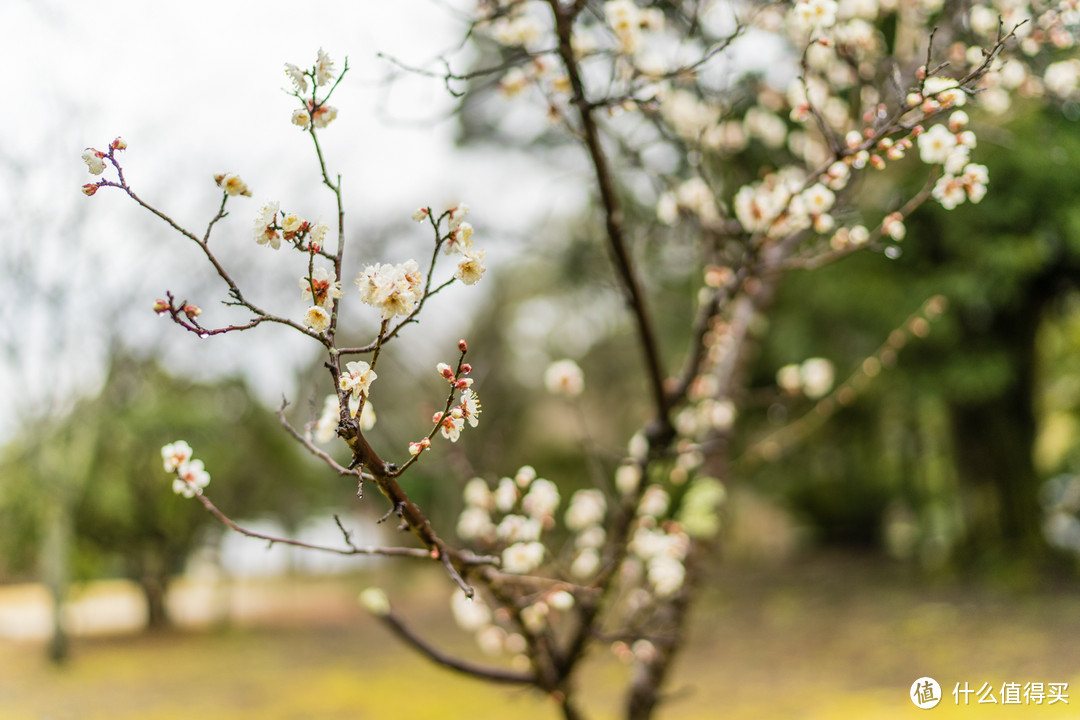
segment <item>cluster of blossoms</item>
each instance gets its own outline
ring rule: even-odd
[[[494,610],[478,595],[471,599],[458,589],[450,598],[451,611],[456,622],[462,630],[473,633],[478,646],[484,654],[492,656],[510,655],[513,667],[524,670],[532,666],[526,654],[528,642],[525,636],[512,625],[505,610]],[[574,596],[567,590],[556,586],[541,594],[520,611],[521,630],[532,633],[538,633],[555,621],[558,615],[569,612],[575,605]]]
[[[307,70],[302,70],[294,64],[285,64],[285,71],[293,85],[294,93],[305,105],[301,108],[297,108],[292,115],[292,122],[299,127],[306,129],[311,126],[323,128],[338,116],[338,108],[325,104],[325,98],[319,102],[314,95],[310,98],[302,97],[309,91],[309,80],[316,88],[328,85],[335,78],[334,63],[320,47],[314,68]]]
[[[530,466],[523,466],[513,478],[503,477],[492,491],[482,478],[474,478],[467,483],[464,490],[465,506],[458,520],[457,531],[459,536],[490,549],[501,549],[502,568],[506,573],[527,574],[539,569],[545,558],[546,551],[541,539],[542,533],[554,526],[554,515],[560,501],[560,495],[555,484],[546,479],[537,477],[536,471]]]
[[[342,297],[341,285],[333,270],[320,267],[315,267],[310,275],[300,278],[299,283],[302,300],[312,300],[313,304],[305,314],[305,324],[317,332],[323,332],[329,328],[334,301]]]
[[[86,148],[82,154],[82,159],[86,164],[89,172],[93,175],[102,175],[105,169],[107,160],[115,165],[114,153],[127,149],[127,144],[121,137],[117,137],[110,143],[108,153],[92,148]],[[82,186],[82,192],[88,196],[93,196],[105,181],[101,181],[97,183],[88,183]]]
[[[472,427],[478,426],[478,417],[482,408],[478,398],[472,387],[473,382],[471,378],[461,377],[473,371],[471,365],[465,362],[460,365],[457,374],[448,364],[439,362],[436,367],[437,373],[451,384],[452,392],[461,391],[460,402],[448,411],[435,413],[432,420],[437,426],[443,437],[456,443],[467,422]],[[430,441],[426,438],[418,443],[410,443],[410,454],[416,455],[430,447]],[[465,348],[463,339],[458,346]]]
[[[203,461],[193,458],[193,450],[186,441],[177,441],[162,447],[161,452],[165,471],[174,474],[173,491],[177,494],[187,498],[202,494],[202,490],[210,483],[210,475],[204,468]]]
[[[424,278],[416,261],[411,259],[397,265],[378,263],[365,267],[356,281],[360,293],[361,301],[380,310],[384,319],[390,319],[398,315],[409,315],[423,296],[424,292]]]
[[[485,250],[475,248],[472,239],[474,231],[472,225],[464,220],[469,211],[468,205],[461,203],[447,211],[448,232],[444,241],[444,254],[457,254],[461,256],[453,276],[466,285],[472,285],[478,282],[485,271],[483,263],[486,254]],[[430,216],[430,210],[423,208],[416,211],[413,215],[414,220],[420,222]]]
[[[254,237],[257,243],[276,250],[280,248],[282,239],[293,244],[296,248],[311,252],[318,252],[324,245],[329,228],[326,224],[320,221],[312,223],[295,214],[287,214],[281,211],[279,201],[269,201],[261,208],[254,221]]]

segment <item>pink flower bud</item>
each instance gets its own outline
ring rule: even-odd
[[[185,314],[189,319],[193,319],[201,314],[201,308],[195,305],[191,304],[185,304],[182,309]]]
[[[463,353],[467,352],[467,344],[464,339],[460,339],[458,345],[459,351]]]
[[[161,314],[168,311],[170,306],[166,300],[162,299],[157,299],[154,304],[153,309],[155,313]]]
[[[461,374],[467,374],[471,373],[472,369],[471,364],[467,363],[463,363],[461,366]]]
[[[89,196],[93,196],[97,191],[99,186],[95,183],[89,183],[82,186],[82,191],[85,195]]]
[[[123,150],[127,148],[127,143],[120,137],[118,137],[110,143],[110,148],[113,150]]]

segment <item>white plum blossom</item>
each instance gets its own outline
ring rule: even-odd
[[[299,127],[304,129],[308,128],[311,122],[311,117],[308,111],[303,108],[298,108],[293,111],[291,118],[291,122]]]
[[[323,104],[315,108],[311,109],[311,121],[315,128],[324,128],[338,116],[338,109],[333,106]]]
[[[373,368],[362,360],[346,365],[346,371],[341,373],[338,383],[343,391],[349,393],[351,399],[360,400],[361,397],[366,397],[373,384],[379,377]],[[350,410],[352,403],[350,401]],[[352,415],[355,416],[355,410]]]
[[[494,501],[496,508],[500,511],[505,513],[510,511],[517,502],[519,495],[519,491],[513,479],[509,478],[502,478],[494,492]]]
[[[825,396],[832,388],[834,381],[834,367],[830,361],[824,358],[810,358],[803,362],[799,370],[802,389],[805,395],[812,399],[817,399]]]
[[[422,222],[429,217],[430,213],[429,209],[425,207],[417,209],[411,216],[411,219],[416,222]]]
[[[322,444],[329,442],[335,437],[339,421],[340,411],[338,397],[334,395],[328,395],[324,400],[323,409],[313,428],[315,442]],[[367,403],[364,408],[365,412],[371,403]]]
[[[813,30],[818,31],[832,27],[836,22],[838,4],[833,0],[799,0],[792,9],[792,21],[794,26],[802,31]]]
[[[316,305],[311,307],[305,312],[304,319],[304,325],[318,333],[323,333],[330,327],[331,321],[330,314],[321,306]]]
[[[264,204],[254,222],[254,236],[257,244],[264,245],[276,250],[280,248],[281,240],[281,235],[275,227],[279,210],[279,201],[272,201]]]
[[[317,86],[323,86],[329,83],[334,77],[333,62],[321,47],[318,52],[315,70],[315,81]]]
[[[329,231],[329,226],[319,220],[309,229],[307,237],[309,244],[321,247],[325,244],[325,239],[326,235]]]
[[[636,491],[640,483],[642,475],[640,468],[635,464],[623,464],[615,471],[615,485],[620,494],[625,496],[631,494]]]
[[[580,580],[586,580],[592,577],[596,573],[600,566],[601,560],[600,554],[596,548],[590,547],[582,550],[577,556],[571,565],[570,570],[570,574],[574,577]]]
[[[477,508],[490,509],[493,505],[494,500],[486,482],[481,477],[475,477],[467,482],[463,490],[463,497],[466,505]]]
[[[470,210],[469,206],[464,203],[461,203],[448,210],[448,226],[451,231],[456,230],[463,223],[464,219],[468,214]]]
[[[455,620],[459,627],[468,632],[474,632],[490,624],[492,620],[492,613],[483,600],[476,596],[470,599],[462,590],[458,589],[451,595],[451,609]]]
[[[952,209],[966,201],[978,204],[985,195],[988,182],[988,171],[986,166],[972,163],[967,163],[959,175],[947,173],[938,180],[932,191],[932,196],[946,209]]]
[[[570,398],[579,396],[584,390],[584,376],[582,370],[573,360],[565,359],[553,363],[545,370],[544,383],[548,392]]]
[[[460,408],[454,408],[449,414],[437,413],[434,420],[439,423],[439,428],[443,437],[453,442],[457,442],[464,427],[465,421]]]
[[[382,589],[375,587],[371,587],[364,590],[360,593],[358,599],[361,606],[374,615],[380,617],[384,617],[390,614],[391,608],[390,603],[385,593]]]
[[[543,520],[552,516],[560,503],[560,496],[557,486],[549,480],[542,478],[538,478],[529,485],[529,489],[522,499],[522,508],[530,517]]]
[[[918,136],[917,141],[922,162],[929,164],[941,164],[945,163],[953,149],[957,146],[957,136],[943,125],[936,125]]]
[[[165,472],[174,472],[177,468],[186,463],[192,458],[193,451],[189,444],[185,441],[180,440],[164,446],[161,450]]]
[[[959,86],[955,79],[937,76],[926,79],[924,85],[924,96],[931,98],[943,107],[953,106],[958,107],[964,105],[966,101],[966,94]]]
[[[236,173],[225,173],[215,177],[215,180],[228,196],[241,196],[250,197],[252,194],[245,182]]]
[[[481,507],[466,507],[459,516],[456,529],[459,537],[464,540],[472,540],[494,534],[496,529],[487,510]]]
[[[581,531],[591,526],[602,524],[605,517],[607,506],[606,500],[602,492],[597,489],[584,489],[574,493],[564,516],[564,521],[567,528],[573,531]]]
[[[670,497],[664,489],[658,485],[651,485],[646,490],[638,507],[638,514],[658,518],[666,513],[670,504]]]
[[[285,71],[293,85],[295,90],[299,94],[303,94],[307,92],[308,88],[308,81],[307,76],[304,71],[292,64],[285,63]]]
[[[544,560],[545,548],[539,541],[515,543],[503,550],[501,557],[503,570],[509,573],[518,574],[525,574],[537,569]]]
[[[633,0],[611,0],[604,5],[604,13],[606,21],[618,40],[620,52],[630,55],[636,53],[639,47],[641,32],[641,17],[640,10]]]
[[[302,292],[302,300],[314,299],[315,304],[320,307],[328,309],[332,307],[332,301],[342,297],[341,284],[336,278],[335,272],[331,269],[316,267],[310,277],[302,277],[299,281],[299,287]],[[288,226],[287,218],[284,226]]]
[[[520,467],[514,477],[515,484],[520,488],[524,489],[528,488],[531,483],[537,479],[538,475],[534,467],[530,465],[525,465]]]
[[[202,493],[202,489],[210,483],[210,475],[205,469],[202,460],[192,459],[176,468],[177,476],[173,483],[173,492],[187,498],[191,498]]]
[[[411,259],[400,265],[378,264],[367,266],[357,280],[362,302],[380,309],[384,319],[389,319],[397,315],[407,315],[412,312],[423,293],[423,277],[416,262]]]
[[[477,250],[470,247],[463,250],[463,257],[458,263],[454,276],[456,278],[466,285],[475,285],[481,278],[486,269],[483,263],[486,252],[484,249]]]
[[[82,154],[83,161],[87,164],[89,172],[95,175],[99,175],[103,173],[105,168],[104,157],[104,153],[88,147]]]
[[[647,578],[659,597],[669,597],[677,592],[683,585],[685,578],[685,568],[683,562],[678,559],[662,555],[650,559],[647,564]]]
[[[540,519],[516,514],[509,514],[502,519],[496,529],[496,534],[499,539],[509,543],[538,541],[542,532],[542,525]]]

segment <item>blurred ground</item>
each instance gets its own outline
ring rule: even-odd
[[[669,719],[844,718],[958,717],[1080,718],[1080,588],[1073,584],[1022,592],[951,582],[929,583],[870,559],[821,557],[776,567],[723,566],[698,611],[688,645],[673,674],[672,699],[660,717]],[[547,701],[528,691],[489,687],[442,670],[414,656],[355,605],[356,592],[378,576],[345,580],[248,583],[234,595],[232,622],[224,629],[75,639],[71,663],[59,669],[47,664],[41,641],[0,639],[0,720],[172,720],[181,718],[286,720],[391,718],[557,718]],[[472,642],[449,625],[446,578],[426,574],[395,580],[401,586],[390,592],[395,608],[442,647],[473,654]],[[583,684],[591,717],[614,718],[618,707],[614,693],[627,669],[599,652]],[[1069,683],[1069,704],[1002,705],[1000,691],[1004,682]],[[907,699],[911,682],[922,676],[933,676],[943,687],[944,701],[932,711],[919,710]],[[951,689],[966,682],[974,691],[989,683],[999,703],[955,705]]]

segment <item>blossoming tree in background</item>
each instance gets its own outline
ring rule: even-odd
[[[455,282],[473,286],[484,275],[484,251],[475,246],[465,204],[440,211],[424,206],[412,216],[432,234],[428,258],[390,258],[364,267],[351,291],[341,286],[343,256],[366,250],[346,245],[340,178],[331,178],[318,138],[339,112],[327,103],[344,76],[322,50],[311,69],[285,66],[298,104],[291,121],[312,138],[324,184],[337,199],[336,227],[302,218],[272,200],[255,213],[252,245],[292,254],[306,311],[298,317],[276,314],[251,302],[210,247],[210,235],[233,198],[252,194],[237,174],[217,175],[223,201],[202,235],[185,229],[134,194],[118,162],[123,140],[83,154],[91,174],[114,173],[83,187],[87,195],[116,187],[196,244],[227,289],[225,303],[245,311],[250,319],[235,325],[203,325],[200,307],[167,294],[154,309],[199,337],[250,330],[266,322],[284,325],[322,345],[333,388],[320,419],[291,434],[340,475],[376,486],[416,543],[410,547],[360,548],[350,542],[326,551],[424,557],[439,562],[456,586],[453,614],[488,654],[508,656],[510,663],[483,665],[447,656],[410,631],[379,590],[365,592],[364,603],[411,645],[441,665],[494,682],[532,686],[552,699],[566,718],[585,717],[577,675],[591,649],[605,645],[633,667],[624,699],[628,719],[652,716],[685,631],[703,560],[715,543],[729,467],[728,450],[744,394],[755,325],[787,272],[812,269],[860,251],[896,256],[910,213],[927,201],[949,208],[985,198],[991,172],[978,162],[978,124],[1006,111],[1014,95],[1070,97],[1077,92],[1080,62],[1069,56],[1080,15],[1074,0],[1045,3],[948,4],[938,0],[803,0],[793,3],[490,0],[476,4],[466,30],[490,63],[459,72],[433,72],[451,89],[492,80],[503,97],[546,113],[553,133],[578,144],[590,167],[604,243],[636,334],[646,418],[602,483],[563,498],[565,485],[526,466],[494,483],[479,477],[463,482],[464,509],[455,528],[437,528],[400,487],[399,478],[446,442],[456,442],[482,415],[463,339],[455,361],[434,368],[447,384],[445,400],[424,434],[378,450],[364,436],[373,424],[380,354],[442,289]],[[656,274],[675,270],[696,287],[696,308],[690,317],[664,319],[685,329],[686,347],[662,347],[652,299]],[[814,398],[822,416],[853,398],[856,378],[835,385],[828,362],[814,359],[782,369],[778,390]],[[253,536],[219,511],[204,493],[210,476],[181,440],[161,451],[178,493],[197,499],[228,526]],[[345,348],[337,342],[342,303],[364,303],[378,310],[367,345]],[[924,189],[907,198],[875,190],[872,203],[860,201],[859,189],[881,186],[872,176],[918,166],[927,177]],[[546,387],[571,399],[587,391],[581,368],[566,360],[548,368]],[[640,262],[656,238],[687,250],[677,261]],[[654,206],[657,221],[630,221],[626,191]],[[771,73],[748,75],[740,64],[747,52],[767,54]],[[336,437],[348,445],[353,462],[341,466],[319,445]],[[911,318],[913,333],[943,310],[936,298]]]

